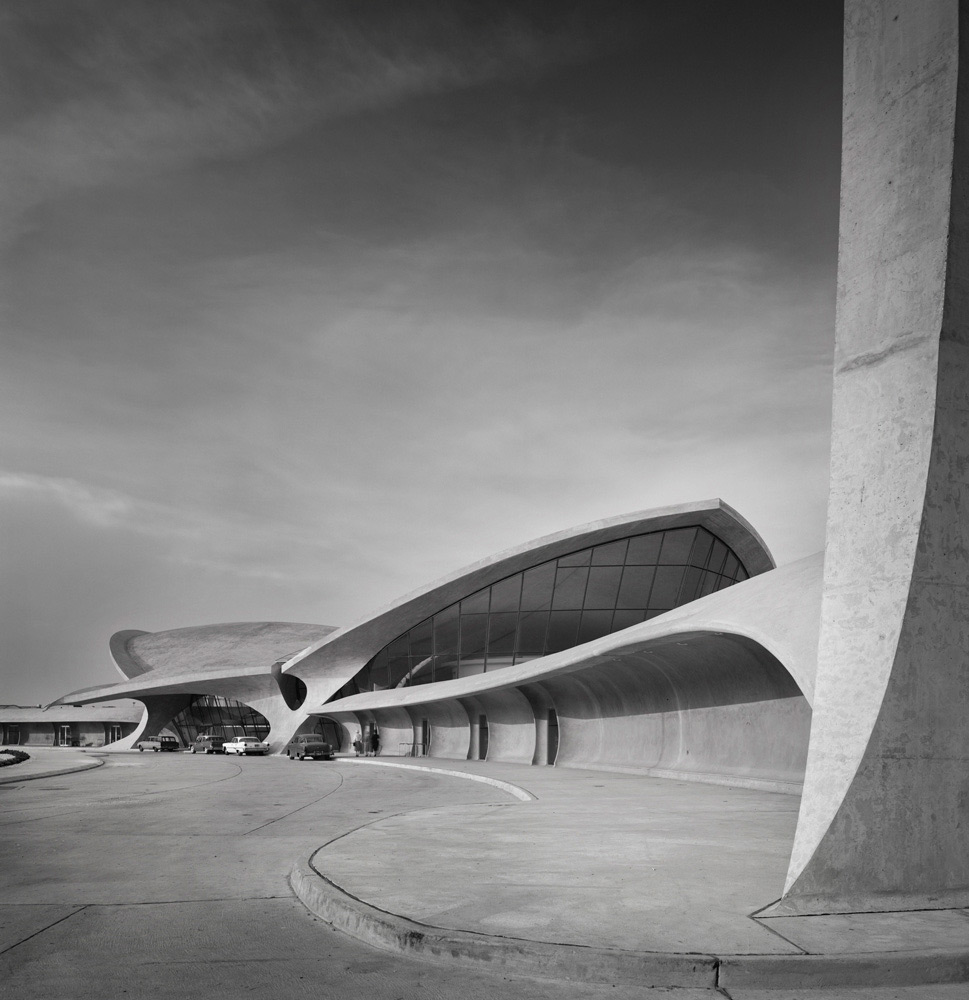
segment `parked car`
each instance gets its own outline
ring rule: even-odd
[[[263,755],[268,754],[270,748],[268,744],[257,739],[251,736],[239,736],[223,743],[223,751],[227,754],[249,755],[252,754]]]
[[[177,751],[181,750],[181,745],[176,737],[169,736],[156,736],[139,741],[136,745],[137,749],[141,752],[147,749],[157,752],[162,751]]]
[[[223,743],[226,739],[225,734],[199,734],[191,745],[190,752],[210,754],[217,753],[223,753]]]
[[[317,760],[333,760],[333,751],[332,746],[317,734],[297,734],[287,746],[285,751],[291,760],[300,760],[310,757]]]

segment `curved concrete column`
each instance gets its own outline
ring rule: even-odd
[[[488,760],[527,763],[531,763],[535,748],[534,715],[527,699],[514,687],[478,693],[476,699],[488,721],[489,735]]]
[[[374,709],[372,713],[361,713],[361,716],[369,714],[372,720],[362,719],[362,721],[376,721],[380,738],[379,756],[397,756],[401,754],[402,744],[411,745],[414,741],[414,721],[410,712],[403,708],[395,707]]]
[[[357,731],[361,729],[356,714],[351,712],[328,712],[326,717],[331,719],[341,727],[342,735],[340,751],[345,752],[353,753],[352,741]],[[316,716],[312,717],[315,721]]]
[[[916,5],[849,0],[846,11],[842,202],[830,492],[814,721],[804,794],[783,907],[796,912],[954,906],[969,903],[969,686],[966,682],[966,652],[969,647],[969,360],[969,66],[960,67],[960,35],[969,32],[969,5],[958,0],[924,0]]]
[[[170,695],[146,696],[139,699],[145,706],[146,712],[139,726],[129,735],[111,744],[113,750],[131,749],[138,741],[158,735],[178,713],[188,707],[192,696],[184,694],[168,694]]]
[[[465,710],[469,720],[469,745],[467,759],[472,760],[483,759],[479,752],[481,733],[480,720],[481,716],[486,716],[485,707],[473,696],[465,696],[458,699],[460,703]]]
[[[534,717],[535,733],[535,747],[531,764],[544,766],[549,763],[548,741],[549,727],[548,723],[549,711],[555,707],[551,698],[540,683],[519,685],[519,690],[529,703]]]
[[[557,762],[559,766],[582,767],[609,762],[610,748],[616,741],[612,731],[612,712],[602,704],[603,682],[586,672],[576,672],[546,680],[545,684],[555,701],[559,723],[559,745]],[[656,765],[658,758],[657,747],[662,745],[661,730],[658,734],[648,731],[661,720],[658,716],[652,720],[647,717],[640,718],[641,731],[637,733],[635,758],[639,767],[646,768]],[[620,707],[610,690],[610,696],[616,710]]]
[[[468,760],[470,744],[470,722],[466,708],[455,698],[446,701],[431,703],[413,707],[410,711],[415,720],[415,732],[419,740],[421,729],[421,720],[427,718],[431,730],[431,737],[428,755],[437,758],[459,760]]]

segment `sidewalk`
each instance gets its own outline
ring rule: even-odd
[[[460,964],[482,963],[528,974],[569,975],[592,981],[626,981],[659,986],[797,988],[840,985],[890,986],[969,981],[969,909],[797,917],[754,917],[781,895],[797,816],[798,798],[781,794],[612,773],[461,761],[360,758],[355,765],[418,767],[511,786],[507,802],[408,812],[367,825],[322,847],[294,868],[291,882],[303,902],[323,919],[370,943]]]
[[[32,747],[18,747],[10,748],[23,751],[30,755],[28,760],[0,768],[0,785],[18,783],[23,781],[71,773],[101,766],[103,760],[76,748]]]

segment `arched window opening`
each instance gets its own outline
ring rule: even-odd
[[[721,540],[703,527],[690,526],[628,537],[579,550],[516,573],[465,597],[421,622],[381,649],[340,695],[423,684],[471,676],[561,651],[627,628],[748,578],[748,573],[735,553]]]

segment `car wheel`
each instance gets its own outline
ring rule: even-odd
[[[139,746],[138,748],[139,752],[143,752],[144,751],[144,747]]]

